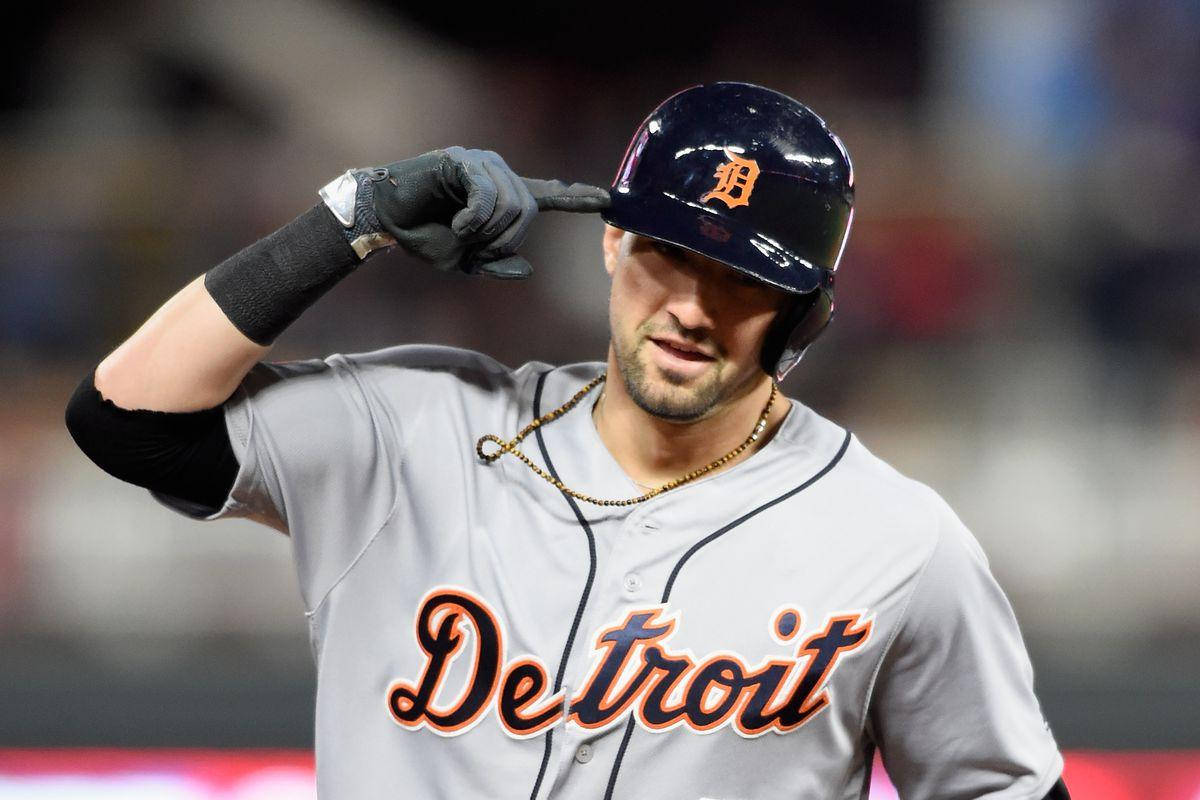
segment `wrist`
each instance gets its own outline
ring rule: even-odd
[[[383,168],[348,170],[331,181],[318,191],[325,205],[342,227],[342,234],[360,260],[364,260],[373,253],[395,245],[398,240],[384,229],[375,211],[374,202],[375,185],[389,178],[387,170]]]

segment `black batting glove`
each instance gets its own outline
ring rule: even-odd
[[[537,212],[546,209],[593,213],[609,206],[608,191],[585,184],[525,178],[512,171],[497,153],[454,146],[374,169],[350,171],[321,190],[323,199],[345,227],[347,238],[361,259],[377,249],[396,244],[440,269],[507,279],[527,278],[533,271],[530,263],[516,254]]]

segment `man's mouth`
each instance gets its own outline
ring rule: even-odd
[[[686,342],[661,338],[651,338],[652,342],[662,350],[671,355],[682,360],[702,362],[715,360],[713,356],[709,355],[697,346]]]

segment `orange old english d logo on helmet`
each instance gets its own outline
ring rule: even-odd
[[[751,193],[760,170],[755,160],[740,157],[726,148],[724,152],[729,161],[717,167],[714,175],[717,179],[716,185],[707,193],[700,198],[701,203],[712,199],[722,200],[730,209],[738,206],[749,205]]]

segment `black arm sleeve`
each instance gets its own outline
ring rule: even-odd
[[[169,412],[124,409],[103,398],[95,387],[93,369],[77,387],[66,408],[66,426],[80,449],[101,468],[113,476],[160,494],[185,501],[194,516],[208,516],[223,505],[233,485],[239,466],[230,444],[221,406],[194,412]]]
[[[1061,777],[1042,800],[1070,800],[1066,785]]]

